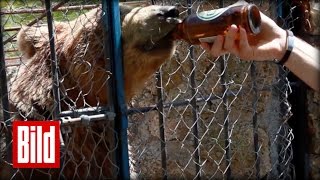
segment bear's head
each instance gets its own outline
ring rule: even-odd
[[[170,21],[173,19],[177,19],[179,16],[179,12],[175,6],[167,6],[151,5],[153,6],[138,7],[128,10],[123,5],[122,10],[122,29],[123,51],[124,64],[125,76],[124,74],[125,82],[126,96],[128,101],[140,88],[141,90],[148,77],[157,71],[160,66],[173,55],[175,48],[175,43],[170,34],[170,33],[176,26],[177,21]]]
[[[176,24],[169,20],[170,19],[179,17],[179,12],[175,6],[165,6],[153,5],[151,6],[134,8],[130,11],[125,11],[128,13],[124,15],[122,25],[122,32],[124,42],[134,42],[136,46],[142,45],[143,50],[151,50],[157,46],[157,43],[160,43],[164,39],[168,41],[171,39],[165,36],[175,28]]]

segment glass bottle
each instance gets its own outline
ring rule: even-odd
[[[243,1],[240,1],[227,7],[208,11],[201,12],[187,16],[182,22],[177,24],[176,28],[173,30],[172,34],[173,38],[177,40],[182,39],[186,41],[191,44],[200,44],[200,42],[212,42],[214,39],[214,37],[220,34],[223,35],[229,26],[233,24],[240,26],[246,29],[247,33],[252,34],[258,34],[260,31],[261,20],[259,8],[256,5],[247,3]]]

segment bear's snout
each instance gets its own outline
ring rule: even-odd
[[[171,6],[167,7],[164,11],[164,15],[166,18],[169,17],[179,17],[179,10],[174,6]]]

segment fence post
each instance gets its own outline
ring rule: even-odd
[[[226,178],[227,180],[231,179],[232,174],[231,169],[231,144],[229,131],[229,115],[230,111],[228,98],[227,96],[228,92],[225,91],[229,91],[226,87],[226,74],[225,70],[227,67],[227,62],[225,56],[225,55],[219,57],[220,61],[221,69],[220,67],[221,77],[221,81],[222,89],[221,91],[223,95],[224,93],[223,99],[223,103],[225,108],[224,111],[224,120],[225,118],[224,127],[225,147],[226,155],[225,153],[226,165]],[[219,3],[219,7],[222,8],[224,7],[224,0],[220,0]]]
[[[51,69],[52,74],[53,90],[54,105],[53,112],[53,120],[57,120],[60,116],[61,110],[60,98],[59,85],[58,63],[55,48],[55,43],[53,22],[52,13],[51,0],[45,0],[46,15],[47,19],[49,40],[50,49]],[[60,129],[60,158],[64,157],[63,156],[64,151],[65,147],[64,141]],[[60,163],[60,168],[62,168],[64,164],[64,162],[61,158]],[[59,178],[63,179],[63,176]],[[61,2],[64,3],[65,1]]]
[[[129,166],[128,143],[127,133],[128,123],[127,112],[127,108],[125,100],[124,86],[124,82],[123,75],[124,75],[122,58],[122,44],[120,12],[119,4],[119,0],[103,0],[102,3],[103,14],[104,28],[108,30],[108,36],[112,38],[110,38],[110,63],[112,74],[113,75],[111,79],[113,85],[112,90],[114,106],[113,106],[116,114],[115,123],[116,138],[117,142],[117,147],[116,158],[119,168],[118,179],[130,179]]]
[[[167,157],[166,144],[165,131],[165,127],[164,120],[165,122],[164,110],[163,97],[164,91],[163,93],[162,74],[162,70],[161,66],[156,75],[157,83],[157,89],[158,103],[157,108],[158,106],[159,124],[160,137],[161,153],[161,162],[163,175],[162,179],[164,180],[168,179],[167,174]]]
[[[51,67],[53,82],[53,95],[55,103],[54,104],[53,114],[53,118],[58,118],[61,111],[60,102],[59,82],[58,68],[58,64],[57,59],[55,48],[55,41],[53,28],[52,11],[51,4],[50,0],[45,0],[46,12],[48,28],[49,37],[50,49]]]
[[[195,151],[193,156],[195,164],[196,177],[193,178],[199,180],[201,179],[200,161],[200,157],[199,138],[199,132],[198,128],[199,124],[198,121],[199,117],[196,99],[196,93],[197,95],[195,76],[196,78],[195,72],[196,66],[194,60],[194,48],[192,45],[190,48],[189,46],[190,54],[190,58],[191,73],[190,77],[191,95],[192,97],[190,102],[192,107],[192,113],[193,125],[192,130],[193,128],[193,137],[194,135],[193,141],[194,151]],[[188,15],[192,13],[192,2],[193,1],[189,0],[187,1],[188,7],[187,11]]]
[[[256,62],[252,62],[250,68],[250,74],[252,78],[253,99],[252,103],[253,115],[252,117],[253,133],[254,150],[255,154],[255,170],[256,170],[255,174],[255,178],[258,180],[260,179],[260,158],[259,145],[258,120],[257,106],[258,100],[258,94],[257,79]]]
[[[9,102],[8,97],[7,80],[6,74],[5,59],[4,48],[3,39],[4,35],[3,33],[2,22],[2,18],[0,13],[0,16],[0,63],[0,91],[1,89],[0,95],[2,99],[1,100],[3,111],[3,120],[5,125],[7,126],[8,130],[5,137],[6,140],[7,152],[10,152],[6,154],[8,163],[9,162],[11,162],[12,156],[12,150],[11,142],[12,138],[11,133],[11,126],[9,110]],[[2,136],[0,133],[0,135],[0,139]],[[0,157],[1,159],[1,155],[0,153]],[[0,152],[1,154],[1,150]]]

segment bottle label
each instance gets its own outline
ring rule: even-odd
[[[228,7],[224,8],[221,8],[213,10],[205,11],[201,12],[197,14],[198,18],[205,21],[209,21],[214,19],[218,17],[225,12],[228,8]]]
[[[200,42],[213,43],[216,37],[217,36],[210,36],[212,37],[207,37],[199,38],[199,40]]]
[[[244,1],[240,1],[232,5],[228,6],[224,8],[222,8],[206,11],[201,12],[197,13],[198,18],[205,21],[209,21],[214,19],[218,17],[230,8],[232,7],[241,6],[246,4],[248,3]]]

